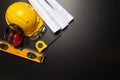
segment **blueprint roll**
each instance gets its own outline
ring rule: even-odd
[[[36,11],[41,17],[45,22],[51,30],[54,34],[55,33],[61,29],[62,30],[68,26],[70,22],[74,19],[72,15],[68,12],[67,13],[67,9],[66,11],[56,0],[28,0],[33,7]]]
[[[55,23],[58,25],[60,25],[58,26],[62,29],[68,25],[68,24],[65,19],[62,18],[65,16],[61,16],[56,10],[55,11],[53,6],[52,8],[52,5],[48,2],[45,1],[47,0],[38,0],[40,5],[43,7],[46,12],[46,14],[47,12],[50,17],[54,22]],[[62,14],[62,13],[61,12],[61,14]]]
[[[68,23],[69,23],[75,18],[64,8],[55,0],[45,0],[47,1],[51,4],[55,11],[57,11],[62,17],[63,15],[63,20],[64,18],[67,22]]]

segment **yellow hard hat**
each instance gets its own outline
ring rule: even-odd
[[[24,2],[16,2],[12,4],[7,8],[5,16],[6,21],[8,25],[13,24],[15,24],[19,26],[23,31],[25,36],[31,37],[32,36],[41,30],[43,24],[43,20],[41,18],[32,7],[28,4]],[[14,30],[13,27],[12,29]]]

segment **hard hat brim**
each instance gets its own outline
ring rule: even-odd
[[[37,26],[35,26],[36,28],[31,34],[27,35],[28,37],[35,36],[41,31],[44,23],[42,19],[41,18]]]

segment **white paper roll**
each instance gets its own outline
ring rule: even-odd
[[[52,6],[56,12],[58,12],[62,17],[64,19],[68,22],[66,23],[69,23],[75,18],[64,8],[55,0],[47,0]]]

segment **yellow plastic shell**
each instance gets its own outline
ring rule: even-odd
[[[23,31],[25,35],[26,36],[30,37],[39,32],[39,30],[40,32],[43,24],[43,20],[41,18],[32,7],[28,4],[24,2],[16,2],[12,4],[7,8],[5,16],[6,21],[8,25],[12,24],[16,24],[16,25],[20,26]]]
[[[47,46],[47,45],[44,41],[40,40],[38,41],[37,41],[35,45],[37,50],[39,51],[37,52],[41,52],[48,47]],[[39,46],[40,44],[40,48]]]

